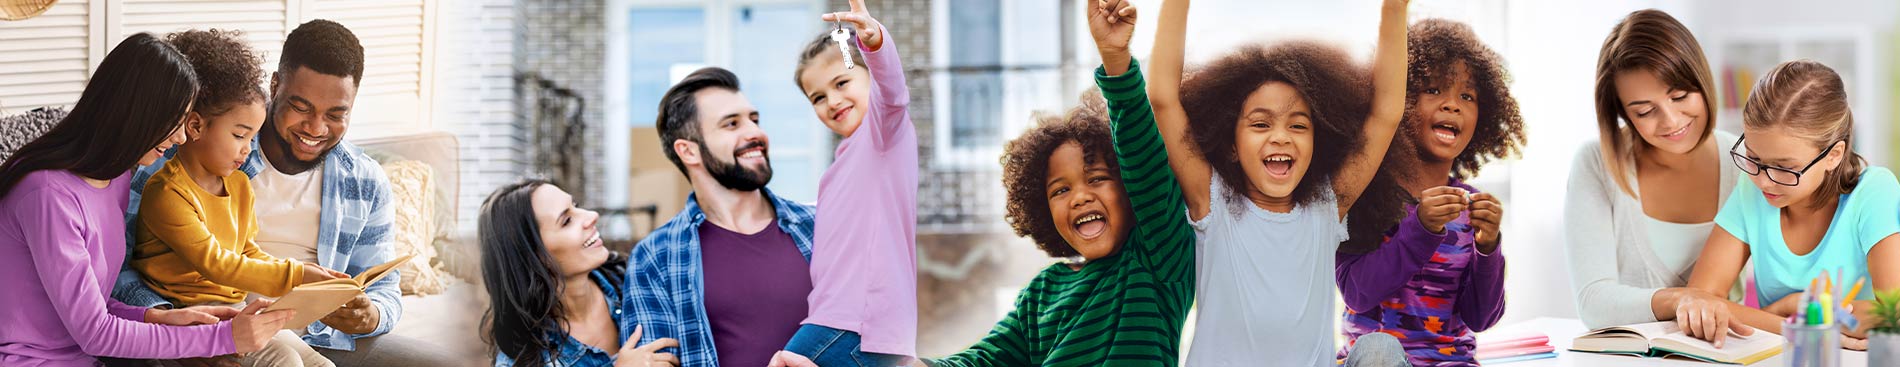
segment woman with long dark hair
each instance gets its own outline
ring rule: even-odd
[[[126,305],[107,297],[126,256],[124,213],[129,201],[131,169],[152,162],[166,149],[185,140],[179,128],[197,90],[196,76],[178,50],[149,34],[138,33],[122,41],[104,58],[70,114],[46,134],[24,146],[0,166],[0,293],[8,296],[0,300],[0,325],[6,325],[0,336],[0,366],[97,365],[95,356],[155,359],[202,357],[256,351],[292,316],[292,312],[257,313],[271,302],[256,302],[243,311],[227,308],[150,309]]]
[[[528,180],[501,187],[485,201],[480,212],[478,234],[482,249],[482,272],[491,301],[484,322],[485,336],[495,349],[495,366],[678,366],[678,359],[670,353],[655,353],[660,348],[678,346],[674,340],[667,337],[645,345],[621,345],[627,341],[637,342],[640,338],[627,297],[627,258],[604,247],[596,226],[600,214],[575,206],[572,196],[545,180]]]
[[[1674,319],[1678,300],[1691,294],[1684,287],[1715,225],[1716,213],[1724,206],[1741,172],[1726,161],[1724,149],[1739,141],[1737,136],[1716,129],[1718,106],[1714,76],[1698,41],[1686,26],[1665,12],[1648,8],[1630,13],[1612,29],[1600,49],[1594,93],[1599,141],[1581,146],[1573,159],[1564,208],[1567,258],[1579,316],[1587,327],[1596,328]]]

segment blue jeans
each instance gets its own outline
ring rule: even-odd
[[[1354,342],[1342,367],[1410,367],[1406,351],[1397,338],[1385,333],[1375,332],[1361,336]]]
[[[905,361],[905,356],[864,352],[860,350],[861,336],[855,332],[811,324],[803,324],[787,343],[785,350],[807,357],[820,366],[827,367],[848,366],[871,367],[884,367],[901,366]]]

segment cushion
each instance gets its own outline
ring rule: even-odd
[[[0,117],[0,161],[4,161],[20,148],[26,144],[50,131],[52,127],[68,114],[63,108],[39,108],[17,115]]]
[[[436,294],[443,291],[443,271],[436,266],[437,251],[434,246],[435,222],[432,189],[432,169],[428,166],[415,160],[400,160],[382,164],[394,195],[394,222],[391,233],[392,242],[397,256],[413,254],[417,258],[397,268],[402,272],[401,289],[405,295],[419,295]]]

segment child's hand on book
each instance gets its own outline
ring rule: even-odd
[[[883,27],[879,21],[872,17],[861,0],[849,0],[850,11],[822,14],[821,19],[828,22],[835,22],[839,21],[852,23],[857,28],[857,36],[866,51],[874,52],[880,50],[884,39],[882,33]]]
[[[300,284],[307,284],[326,280],[344,278],[350,278],[347,274],[333,270],[328,269],[313,263],[305,263],[302,265],[303,273]]]
[[[259,351],[295,314],[295,310],[281,310],[259,313],[275,301],[267,299],[260,299],[251,302],[231,320],[231,334],[233,338],[236,353],[243,354]]]

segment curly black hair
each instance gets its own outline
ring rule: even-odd
[[[1485,163],[1498,159],[1516,156],[1525,142],[1526,130],[1517,102],[1510,92],[1510,78],[1502,56],[1483,44],[1469,26],[1463,23],[1444,19],[1427,19],[1414,24],[1408,29],[1409,61],[1406,111],[1415,111],[1418,94],[1449,76],[1442,73],[1458,63],[1464,63],[1472,85],[1477,91],[1478,121],[1471,141],[1464,151],[1454,159],[1452,175],[1459,178],[1475,177]],[[1423,126],[1408,112],[1406,122],[1402,126],[1408,133]]]
[[[1045,192],[1049,167],[1049,158],[1058,147],[1072,142],[1080,145],[1087,163],[1104,162],[1110,167],[1111,177],[1120,180],[1120,168],[1115,156],[1105,100],[1096,90],[1085,92],[1079,105],[1060,115],[1040,114],[1035,118],[1038,125],[1008,143],[1001,159],[1003,168],[1002,177],[1007,197],[1005,218],[1017,235],[1031,239],[1043,251],[1053,257],[1071,257],[1080,254],[1059,235]]]
[[[206,30],[187,30],[168,34],[165,39],[187,58],[198,77],[199,91],[194,101],[193,109],[203,115],[221,115],[239,104],[264,102],[266,96],[260,84],[264,73],[261,67],[263,60],[244,40],[244,32],[236,30],[210,29]]]
[[[1417,202],[1417,198],[1400,184],[1412,180],[1420,163],[1420,147],[1413,137],[1429,123],[1417,111],[1418,96],[1427,89],[1445,84],[1446,72],[1459,63],[1465,64],[1470,83],[1476,91],[1477,121],[1470,144],[1453,160],[1451,176],[1462,179],[1476,176],[1485,162],[1518,155],[1526,137],[1524,123],[1516,101],[1509,91],[1510,78],[1501,56],[1482,43],[1467,24],[1444,19],[1425,19],[1408,27],[1409,60],[1405,118],[1379,170],[1349,213],[1348,227],[1351,238],[1340,247],[1342,252],[1361,254],[1377,248],[1383,241],[1383,234],[1401,221],[1406,214],[1403,205]]]
[[[282,48],[278,71],[288,73],[299,67],[305,67],[322,74],[342,77],[349,76],[354,87],[360,87],[363,78],[365,53],[364,48],[358,38],[346,27],[330,20],[318,19],[301,24],[287,35]]]
[[[1235,127],[1239,122],[1245,99],[1263,85],[1276,82],[1288,84],[1297,90],[1311,110],[1315,133],[1311,164],[1292,194],[1295,205],[1306,205],[1320,199],[1325,188],[1319,186],[1328,184],[1349,155],[1364,144],[1362,129],[1370,111],[1371,86],[1368,69],[1356,63],[1340,48],[1316,41],[1298,40],[1269,45],[1249,45],[1216,60],[1187,75],[1181,84],[1181,103],[1188,116],[1188,144],[1197,150],[1230,191],[1240,193],[1252,190],[1236,154]],[[1245,195],[1234,195],[1226,200],[1243,202]]]

